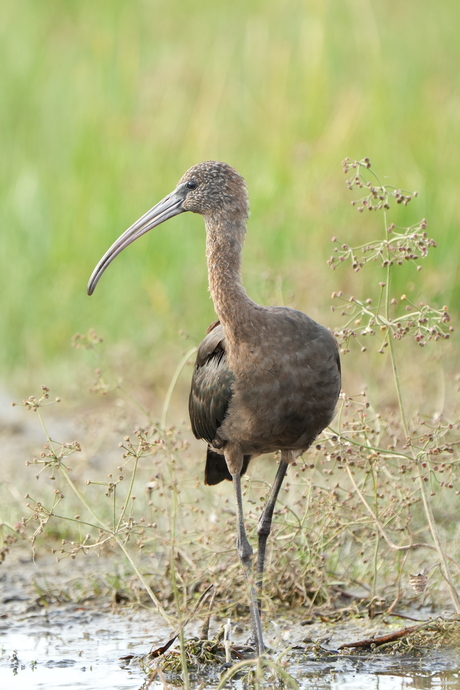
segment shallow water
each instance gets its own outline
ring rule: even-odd
[[[9,557],[0,570],[0,690],[14,690],[18,688],[56,690],[68,688],[79,690],[117,690],[140,689],[147,679],[135,657],[165,644],[172,632],[152,610],[116,605],[105,596],[96,595],[93,587],[84,588],[88,597],[83,603],[53,603],[53,596],[71,602],[83,591],[74,584],[83,581],[89,583],[98,571],[118,573],[117,561],[87,557],[83,560],[55,562],[54,558],[41,558],[34,564],[29,551]],[[274,658],[291,646],[299,646],[303,651],[291,651],[285,667],[303,690],[376,690],[429,689],[460,690],[460,650],[435,650],[421,658],[373,654],[357,655],[333,652],[342,644],[403,628],[408,621],[356,618],[333,624],[311,618],[305,626],[300,618],[284,616],[273,622],[267,617],[264,623],[266,643],[275,650]],[[193,679],[191,688],[214,689],[219,681],[219,669],[214,667],[199,679]],[[232,640],[237,644],[245,642],[249,635],[248,621],[239,621],[232,631]],[[406,614],[422,621],[436,615],[429,607],[407,609]],[[331,656],[317,657],[306,640],[320,641]],[[186,638],[197,634],[200,623],[192,620],[186,629]],[[226,687],[243,690],[245,686],[241,675]],[[214,620],[210,636],[214,635],[223,622]],[[153,681],[150,686],[153,690],[163,689],[161,682]],[[131,664],[119,659],[128,655],[135,655]],[[49,592],[48,601],[42,592]]]
[[[129,668],[121,668],[120,657],[127,654],[148,652],[152,644],[163,644],[168,637],[168,629],[157,627],[151,615],[146,611],[123,614],[101,613],[72,606],[64,606],[48,612],[28,613],[12,623],[3,618],[3,626],[0,630],[0,688],[23,688],[51,690],[69,688],[89,690],[124,690],[141,688],[146,678],[139,666],[134,661]],[[400,690],[409,688],[438,689],[460,689],[460,654],[447,650],[443,652],[437,651],[421,659],[374,655],[365,656],[339,655],[319,660],[307,654],[293,653],[286,668],[304,690]],[[211,688],[216,686],[218,678],[215,672],[191,683],[193,688]],[[241,677],[232,681],[227,687],[242,689],[244,685]],[[151,689],[163,688],[162,683],[152,682]]]
[[[24,620],[0,631],[0,688],[47,688],[70,688],[127,690],[140,687],[145,677],[139,668],[128,670],[120,667],[119,657],[132,652],[133,648],[138,652],[147,652],[151,644],[164,639],[168,632],[160,627],[151,634],[145,613],[126,616],[97,613],[83,610],[69,610],[68,606]]]
[[[460,657],[457,653],[448,652],[443,654],[436,653],[422,659],[406,658],[379,655],[371,659],[355,658],[339,659],[333,663],[303,664],[299,667],[293,666],[289,669],[302,689],[335,690],[400,690],[404,688],[430,689],[451,688],[460,689]],[[318,667],[313,671],[314,666]]]

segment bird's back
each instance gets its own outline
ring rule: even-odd
[[[200,347],[195,368],[190,399],[190,412],[194,434],[220,450],[227,443],[237,443],[246,455],[256,455],[277,450],[305,451],[318,435],[332,420],[340,388],[340,363],[336,341],[330,332],[301,312],[281,307],[256,307],[248,335],[226,332],[220,323],[208,334]]]
[[[219,435],[230,441],[237,440],[244,452],[259,453],[281,450],[306,450],[333,418],[341,383],[339,354],[335,339],[329,331],[301,312],[283,307],[274,307],[262,310],[258,320],[258,334],[257,341],[242,342],[234,356],[230,347],[229,365],[235,376],[232,398]]]

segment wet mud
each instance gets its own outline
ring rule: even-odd
[[[20,557],[12,557],[3,564],[0,573],[0,688],[57,688],[70,688],[90,690],[122,690],[147,688],[149,682],[142,656],[169,640],[171,631],[155,613],[148,609],[118,604],[108,596],[98,597],[94,593],[76,603],[62,600],[73,585],[97,576],[98,567],[107,570],[107,559],[96,559],[89,565],[68,560],[58,564],[50,557],[32,561],[27,551]],[[307,626],[300,610],[296,615],[265,622],[267,642],[272,650],[271,658],[281,660],[286,670],[302,689],[373,690],[398,690],[404,688],[460,688],[460,650],[453,647],[429,648],[407,655],[384,654],[375,649],[360,650],[339,649],[340,645],[405,627],[406,621],[384,622],[380,620],[353,619],[340,622],[310,621]],[[192,673],[192,688],[215,688],[224,670],[220,662],[208,667],[204,665]],[[233,626],[232,643],[243,646],[249,635],[248,621],[240,620]],[[242,671],[226,685],[230,688],[247,688],[246,672]],[[418,619],[436,617],[432,611],[418,609]],[[197,635],[199,625],[191,622],[185,637]],[[160,679],[153,679],[149,685],[152,689],[165,687]],[[180,678],[169,676],[168,687],[176,687]],[[211,636],[216,633],[222,622],[215,620],[211,627]]]

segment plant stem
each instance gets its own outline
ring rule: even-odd
[[[197,347],[191,348],[182,359],[176,369],[169,386],[168,389],[163,406],[162,413],[161,424],[164,430],[166,426],[166,420],[170,402],[172,394],[176,385],[178,379],[182,370],[192,355],[197,351]]]
[[[439,535],[429,499],[428,498],[420,461],[410,443],[410,438],[402,391],[393,338],[390,330],[388,334],[388,340],[392,367],[399,409],[404,432],[406,439],[410,446],[410,451],[418,471],[418,479],[421,497],[426,517],[433,541],[441,561],[441,572],[449,588],[452,601],[457,614],[460,614],[460,598],[451,580],[447,560]],[[390,296],[390,289],[391,267],[389,262],[387,269],[387,279],[385,301],[386,316],[389,320]]]
[[[450,590],[451,598],[457,614],[460,614],[460,598],[451,580],[445,553],[440,540],[430,503],[427,496],[425,483],[422,474],[419,460],[415,459],[419,473],[418,479],[420,487],[420,491],[422,500],[431,534],[441,561],[441,572]]]
[[[133,559],[122,540],[115,533],[114,538],[117,544],[124,554],[136,575],[149,595],[157,610],[169,626],[174,629],[174,626],[171,619],[157,598]]]
[[[177,582],[175,557],[176,547],[175,543],[176,539],[176,526],[178,507],[178,497],[176,480],[175,476],[173,459],[171,456],[171,451],[167,437],[166,438],[168,457],[168,465],[171,482],[171,492],[173,500],[172,512],[170,522],[170,574],[178,623],[178,632],[180,644],[180,651],[183,681],[185,690],[190,690],[190,681],[188,671],[185,646],[184,629],[184,623],[181,614],[179,596],[179,592]],[[183,359],[176,371],[168,391],[167,401],[169,405],[169,399],[180,372],[193,351],[191,350]],[[163,431],[165,431],[165,426],[167,407],[165,400],[165,405],[163,409]]]
[[[138,463],[139,458],[136,455],[134,465],[131,476],[131,479],[127,495],[124,502],[124,505],[121,511],[115,531],[119,531],[122,521],[125,515],[127,506],[130,498],[132,494]]]

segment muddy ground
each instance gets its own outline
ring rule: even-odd
[[[40,545],[34,561],[27,539],[13,544],[0,568],[0,688],[114,690],[166,687],[157,679],[150,681],[142,664],[142,655],[166,643],[172,631],[151,607],[135,601],[137,596],[120,597],[120,588],[135,590],[138,584],[119,554],[111,552],[64,559],[58,563],[51,553],[51,544],[45,534],[45,543]],[[460,688],[460,647],[431,641],[409,653],[368,647],[359,652],[339,648],[344,644],[393,632],[440,616],[453,618],[449,606],[432,609],[419,604],[396,611],[410,619],[378,615],[370,619],[366,606],[357,607],[354,615],[338,616],[332,612],[293,611],[264,621],[266,641],[270,648],[269,658],[280,660],[301,688],[336,688],[341,690],[419,688]],[[10,406],[8,395],[0,395],[1,416],[0,451],[2,459],[3,481],[2,489],[3,513],[13,523],[26,513],[24,495],[35,483],[33,468],[25,468],[25,461],[38,452],[43,443],[43,432],[36,415]],[[131,417],[120,404],[117,415],[92,410],[91,417],[97,429],[95,449],[87,453],[87,462],[109,467],[119,461],[118,440],[133,426]],[[63,440],[88,437],[87,417],[77,410],[70,414],[53,407],[47,414],[53,437]],[[192,688],[216,688],[223,671],[220,659],[192,676]],[[231,641],[237,647],[250,638],[248,619],[232,616]],[[199,634],[201,622],[192,618],[185,631],[188,640]],[[213,616],[209,636],[215,637],[225,621]],[[248,687],[241,674],[225,686],[237,688]],[[167,688],[181,682],[179,677],[167,677]],[[350,601],[359,601],[361,592],[349,592]],[[177,641],[170,651],[176,655]]]
[[[13,550],[0,570],[1,634],[0,688],[57,688],[112,689],[145,688],[147,676],[139,663],[139,657],[169,640],[171,631],[157,614],[148,608],[116,601],[116,591],[107,586],[107,571],[122,574],[124,566],[113,556],[56,562],[52,556],[40,555],[33,562],[30,551],[23,547]],[[352,649],[338,650],[342,644],[390,633],[414,624],[414,620],[378,616],[373,619],[356,616],[333,623],[333,616],[306,616],[302,610],[264,624],[273,660],[285,651],[286,669],[302,688],[323,688],[395,690],[399,688],[460,688],[460,651],[442,646],[418,650],[411,654],[384,654],[370,647],[357,654]],[[192,678],[192,688],[216,687],[222,668],[218,663]],[[247,619],[232,620],[232,640],[237,647],[247,641],[250,632]],[[418,621],[434,618],[441,613],[421,608],[403,612]],[[185,631],[188,639],[198,634],[200,623],[192,620]],[[215,636],[224,621],[212,618],[210,636]],[[230,682],[227,687],[246,687],[241,676]],[[168,686],[173,687],[179,678],[169,678]],[[149,687],[164,687],[161,682],[153,681]]]

